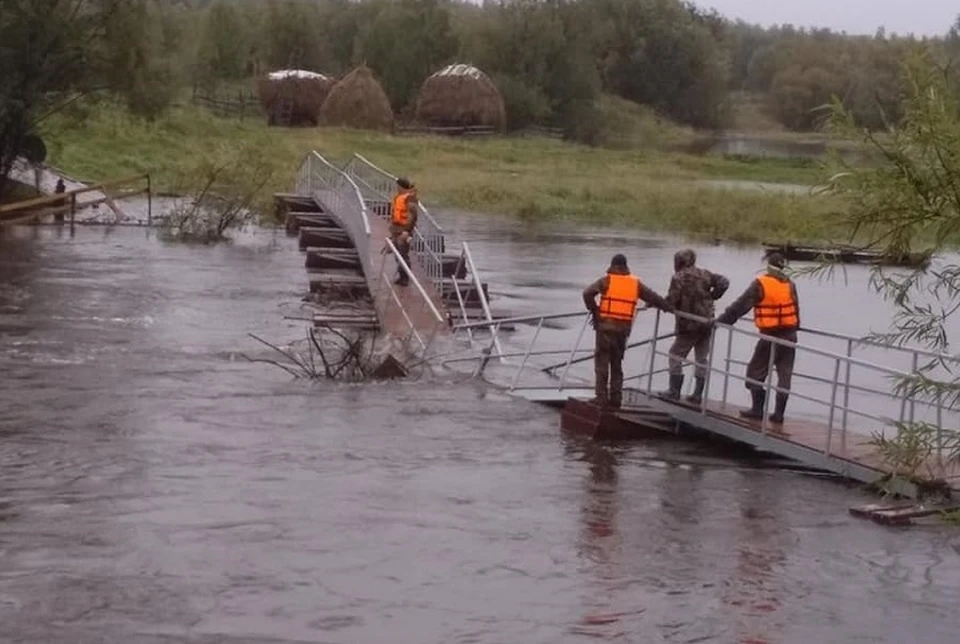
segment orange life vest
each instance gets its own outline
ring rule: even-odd
[[[608,274],[608,286],[606,292],[602,295],[598,313],[601,319],[628,322],[633,322],[638,300],[640,281],[636,276],[630,275]]]
[[[408,202],[409,198],[416,193],[412,190],[404,190],[396,195],[393,200],[391,215],[391,223],[400,226],[407,226],[410,221],[410,215]]]
[[[762,286],[763,296],[761,302],[754,307],[754,320],[758,330],[763,331],[775,329],[796,329],[799,325],[798,308],[793,296],[792,286],[789,281],[782,281],[770,275],[761,275],[756,278]]]

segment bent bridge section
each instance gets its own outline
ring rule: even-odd
[[[314,151],[301,164],[294,193],[274,195],[278,212],[285,221],[288,234],[299,238],[315,313],[312,320],[315,326],[376,332],[403,339],[420,355],[425,355],[437,337],[449,334],[454,315],[465,322],[492,319],[485,285],[480,280],[465,241],[454,253],[442,228],[421,203],[422,214],[414,235],[409,265],[401,260],[389,240],[389,204],[396,178],[357,154],[341,169]],[[409,286],[396,286],[393,279],[400,269],[410,277]]]

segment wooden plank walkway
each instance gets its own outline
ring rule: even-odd
[[[636,389],[625,389],[622,410],[604,413],[604,418],[615,418],[617,426],[609,431],[596,429],[596,437],[618,436],[628,438],[643,438],[650,435],[650,423],[641,424],[632,435],[622,424],[629,423],[639,411],[643,417],[649,417],[651,410],[666,413],[679,422],[696,429],[751,445],[763,451],[783,456],[864,482],[872,483],[893,473],[870,444],[870,435],[861,428],[847,430],[845,442],[841,429],[834,427],[827,450],[828,438],[831,433],[827,423],[790,416],[789,411],[783,425],[768,424],[765,434],[760,421],[742,418],[739,414],[742,406],[708,400],[705,415],[699,407],[682,402],[670,402]],[[568,405],[580,406],[593,395],[591,389],[578,382],[566,388],[548,387],[517,388],[510,393],[534,402],[553,406]],[[937,463],[934,456],[917,475],[918,480],[943,479],[952,489],[960,491],[960,464]]]
[[[385,256],[382,251],[386,248],[386,240],[389,236],[389,226],[386,220],[375,215],[370,218],[371,233],[369,249],[370,265],[378,272],[382,265],[385,274],[382,278],[379,274],[366,276],[372,297],[376,305],[379,319],[383,330],[394,335],[405,335],[410,333],[410,324],[414,326],[425,340],[432,334],[438,335],[449,333],[449,327],[445,319],[443,323],[439,323],[412,282],[407,286],[394,286],[393,290],[411,320],[409,324],[393,297],[390,287],[396,275],[396,263],[392,255]],[[435,307],[444,316],[448,315],[441,294],[437,292],[431,280],[418,261],[415,253],[410,254],[410,267]]]

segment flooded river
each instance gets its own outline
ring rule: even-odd
[[[708,446],[667,441],[612,447],[583,443],[560,434],[557,414],[446,372],[418,382],[354,386],[292,382],[283,372],[240,358],[259,349],[246,333],[281,342],[302,336],[302,324],[281,319],[296,307],[305,279],[295,241],[268,231],[213,248],[163,245],[143,230],[80,229],[75,237],[50,229],[16,229],[0,239],[0,642],[192,644],[369,643],[383,642],[516,644],[592,641],[762,643],[857,642],[955,642],[960,624],[960,532],[940,526],[891,531],[849,517],[846,509],[871,497],[838,482],[759,466]],[[464,232],[501,308],[514,314],[578,308],[579,289],[602,273],[612,253],[626,247],[634,269],[659,291],[667,285],[675,242],[573,230],[533,231],[461,216],[454,225]],[[834,329],[860,333],[885,307],[860,285],[806,287],[805,314],[829,317]],[[738,292],[760,264],[756,253],[706,246],[702,263],[727,273]],[[837,316],[840,303],[860,313]]]

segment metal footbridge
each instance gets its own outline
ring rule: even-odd
[[[624,364],[624,393],[622,410],[600,410],[584,402],[593,397],[593,346],[586,311],[494,319],[467,242],[451,253],[443,228],[423,205],[409,264],[399,263],[411,280],[411,287],[395,288],[391,278],[396,253],[388,238],[389,203],[397,178],[358,154],[339,168],[314,151],[301,164],[295,194],[283,197],[294,205],[287,208],[288,231],[299,234],[312,290],[361,283],[369,293],[373,308],[360,323],[404,339],[418,357],[433,366],[465,371],[519,398],[564,408],[563,425],[597,438],[641,438],[673,432],[693,432],[721,437],[867,484],[904,472],[877,453],[877,439],[895,437],[899,426],[919,424],[935,432],[933,444],[910,474],[916,480],[938,480],[960,490],[960,466],[950,457],[956,451],[943,427],[958,427],[958,415],[949,401],[912,395],[910,388],[897,385],[926,365],[938,365],[929,375],[946,374],[960,359],[909,347],[890,346],[858,337],[816,329],[802,329],[798,344],[768,337],[772,343],[795,348],[797,356],[786,422],[772,425],[768,418],[777,388],[773,381],[772,353],[768,381],[749,383],[766,389],[766,414],[758,421],[741,418],[738,411],[747,404],[745,359],[760,336],[750,325],[715,325],[706,368],[708,375],[703,401],[698,405],[662,399],[655,393],[666,384],[669,340],[672,336],[673,317],[654,310],[638,313]],[[338,313],[317,317],[317,323],[347,325],[349,319]],[[296,211],[298,200],[310,202],[306,212]],[[505,339],[504,329],[518,329]]]
[[[697,405],[663,399],[656,392],[666,388],[669,343],[673,335],[673,315],[649,310],[639,314],[624,361],[624,396],[621,410],[596,411],[585,427],[595,438],[649,437],[651,428],[667,432],[685,429],[718,436],[861,482],[874,483],[893,474],[891,465],[877,454],[877,438],[892,439],[903,424],[922,424],[935,430],[935,441],[923,463],[912,473],[917,480],[945,480],[951,488],[960,489],[960,467],[950,459],[950,439],[942,428],[957,427],[958,415],[945,399],[927,400],[898,385],[924,365],[937,364],[941,374],[956,366],[958,358],[913,348],[890,346],[850,335],[803,328],[798,344],[760,334],[749,325],[715,325],[706,369],[708,376],[702,402]],[[593,338],[585,311],[512,318],[492,322],[467,322],[454,325],[455,333],[474,348],[473,354],[447,356],[440,361],[453,368],[466,369],[519,398],[563,408],[572,418],[571,428],[584,430],[584,401],[593,398]],[[777,388],[771,356],[770,375],[766,382],[750,381],[745,376],[747,360],[754,344],[760,337],[798,352],[786,422],[777,425],[768,421]],[[738,412],[749,404],[745,385],[749,383],[766,389],[766,410],[762,420],[745,420]],[[499,329],[506,324],[525,326],[528,337],[505,352],[498,350]],[[578,330],[574,344],[569,344],[570,330]],[[686,361],[688,375],[693,361]]]

